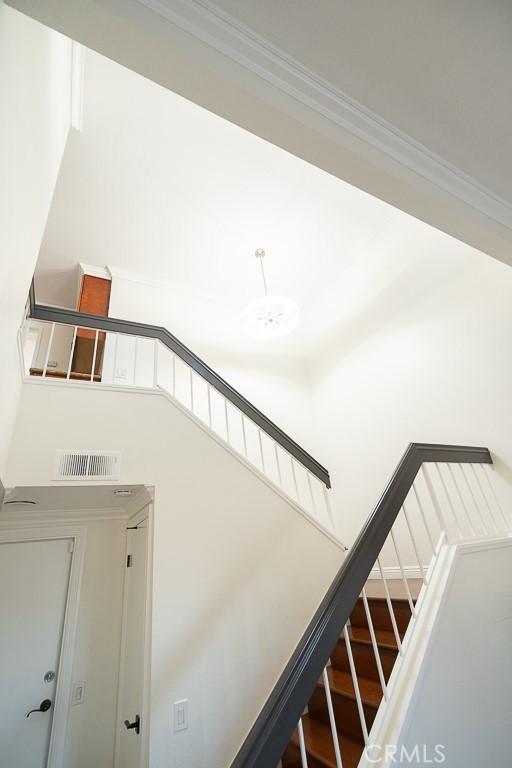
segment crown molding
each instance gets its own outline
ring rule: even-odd
[[[163,291],[176,294],[183,293],[176,289],[171,283],[164,279],[133,271],[123,268],[109,265],[108,270],[113,280],[117,278],[138,284],[156,288]]]
[[[497,195],[470,176],[312,71],[208,0],[135,0],[138,4],[153,12],[187,34],[192,36],[301,104],[308,111],[313,111],[344,132],[350,134],[449,195],[506,228],[512,230],[512,204]]]
[[[112,278],[111,272],[107,266],[103,267],[96,265],[92,265],[81,262],[80,261],[79,265],[79,275],[80,279],[83,275],[95,276],[104,279],[111,280]]]
[[[211,295],[200,292],[194,293],[178,288],[165,279],[136,272],[113,266],[106,267],[113,282],[116,280],[125,280],[136,284],[143,285],[190,300],[199,300],[220,306],[225,307],[226,303],[223,299],[217,298]]]

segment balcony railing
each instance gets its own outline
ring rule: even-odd
[[[254,468],[270,483],[308,515],[323,530],[334,534],[334,525],[329,498],[330,478],[326,469],[276,425],[164,328],[97,316],[36,304],[32,293],[25,324],[20,332],[20,346],[24,371],[27,377],[48,381],[132,389],[156,390],[179,406],[237,455]]]

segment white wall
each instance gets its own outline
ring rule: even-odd
[[[508,766],[511,762],[510,731],[510,693],[512,686],[512,667],[510,663],[512,648],[512,547],[509,542],[501,542],[498,548],[463,553],[459,555],[437,622],[400,740],[410,753],[416,744],[427,747],[427,755],[433,762],[435,745],[442,745],[447,768],[480,768],[485,765]]]
[[[0,303],[2,318],[0,341],[0,356],[2,371],[0,390],[0,475],[4,468],[21,386],[19,371],[16,333],[20,325],[46,222],[70,122],[71,41],[0,3],[0,151]]]
[[[512,269],[412,220],[385,245],[373,244],[390,276],[378,286],[367,282],[367,297],[359,286],[357,295],[350,297],[350,282],[345,295],[337,298],[346,307],[344,321],[331,333],[310,367],[313,407],[312,454],[331,471],[338,535],[350,545],[384,489],[408,442],[432,442],[488,446],[494,455],[498,491],[505,502],[511,505],[512,451],[512,358],[509,351],[512,334]]]
[[[150,761],[153,768],[171,764],[185,768],[223,768],[230,763],[342,561],[344,553],[276,493],[161,395],[42,384],[25,384],[5,478],[8,485],[49,485],[56,448],[120,449],[123,453],[121,483],[141,483],[155,486],[154,569]],[[190,725],[187,731],[171,733],[171,702],[185,698],[190,701]]]

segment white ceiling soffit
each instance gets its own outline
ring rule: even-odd
[[[111,517],[126,517],[129,513],[133,514],[145,504],[148,493],[145,487],[140,485],[68,485],[64,486],[53,484],[49,486],[23,486],[6,489],[5,500],[9,504],[4,504],[0,511],[0,523],[19,517],[46,517],[50,512],[65,516],[79,515],[94,516],[100,514]],[[129,496],[119,495],[114,492],[120,489],[131,492]]]
[[[8,4],[127,67],[311,163],[510,265],[512,236],[512,205],[481,174],[463,172],[461,162],[448,162],[446,152],[433,152],[431,141],[421,143],[411,137],[414,132],[399,130],[392,122],[403,124],[390,113],[384,120],[380,109],[370,110],[331,82],[332,77],[321,77],[268,41],[268,36],[260,34],[207,0],[97,0],[7,0]],[[240,3],[239,9],[266,13],[258,4]],[[386,4],[387,10],[399,12],[399,5]],[[510,122],[505,120],[501,128],[504,136]],[[475,92],[473,100],[479,109],[479,94]],[[466,32],[463,24],[458,36]],[[460,17],[466,24],[466,13]]]
[[[409,136],[291,57],[278,47],[263,38],[229,14],[207,0],[136,0],[141,4],[213,48],[337,125],[453,196],[512,231],[512,205],[468,175]]]

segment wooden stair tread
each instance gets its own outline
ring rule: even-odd
[[[389,648],[397,651],[397,643],[393,632],[376,628],[374,631],[378,647]],[[372,645],[372,642],[370,632],[367,627],[351,626],[347,628],[348,632],[350,641],[358,642]],[[344,635],[341,635],[341,639],[343,639]]]
[[[341,754],[344,768],[357,768],[364,750],[364,742],[351,670],[349,653],[343,632],[331,654],[331,665],[327,669],[327,673]],[[355,603],[347,630],[367,727],[371,728],[382,700],[383,696],[368,620],[362,598]],[[308,764],[312,768],[336,768],[336,758],[330,725],[329,714],[322,675],[308,703],[308,712],[302,719]],[[398,655],[398,648],[386,598],[378,594],[367,597],[384,677],[388,682]],[[398,631],[402,638],[411,620],[410,606],[406,596],[393,596],[391,600]],[[296,729],[282,759],[283,768],[299,768],[302,764],[297,730]],[[418,583],[416,595],[421,587]]]
[[[353,700],[356,700],[354,687],[351,673],[329,667],[327,673],[331,692],[345,696]],[[358,682],[361,698],[364,704],[366,704],[377,709],[381,702],[383,693],[382,688],[379,682],[358,675]],[[319,683],[323,688],[323,677]]]
[[[386,596],[371,596],[367,595],[367,601],[371,604],[372,602],[381,603],[386,603],[387,599]],[[408,597],[393,597],[390,601],[394,604],[401,603],[409,605]],[[412,599],[413,605],[418,601],[414,598]],[[358,598],[358,601],[363,601],[363,598]]]
[[[307,753],[327,768],[336,768],[336,761],[332,735],[330,727],[306,714],[302,718],[305,744]],[[356,741],[338,733],[341,755],[344,768],[357,768],[362,753],[363,745]],[[290,742],[299,749],[298,733],[296,729]]]

